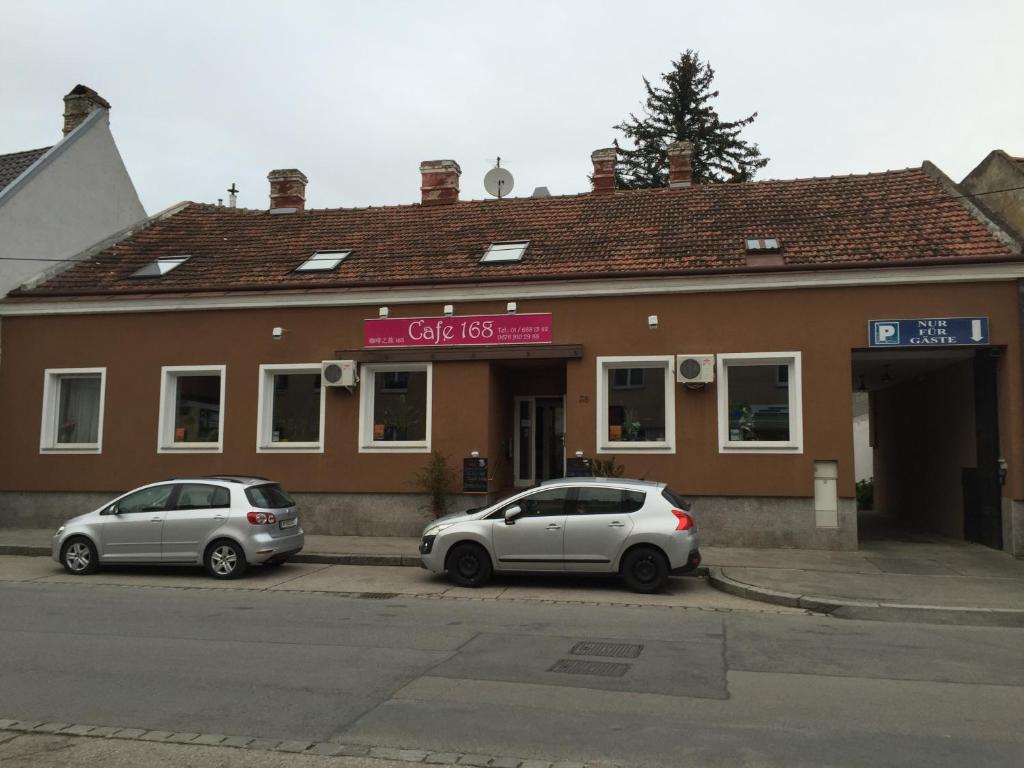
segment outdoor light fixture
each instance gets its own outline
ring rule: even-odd
[[[472,450],[470,454],[471,458],[475,458],[473,459],[479,458],[479,452],[475,450]]]
[[[378,314],[379,318],[388,318],[389,314],[389,309],[386,305],[379,308]]]
[[[579,458],[583,458],[584,454],[585,453],[581,450],[577,450],[575,453],[575,457],[579,459]]]
[[[513,314],[517,312],[517,303],[513,301],[514,302],[508,302],[506,306],[507,312]]]
[[[653,330],[658,328],[658,315],[648,315],[647,321],[649,329]]]
[[[443,312],[444,316],[450,317],[454,315],[454,306],[451,304],[446,304],[443,308]]]
[[[272,330],[272,340],[278,341],[282,339],[284,334],[287,330],[282,327],[274,327]]]

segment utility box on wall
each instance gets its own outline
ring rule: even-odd
[[[817,527],[838,527],[838,496],[837,492],[838,472],[838,463],[834,461],[814,461],[814,486],[815,518]]]

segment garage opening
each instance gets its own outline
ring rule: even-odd
[[[999,352],[998,348],[961,350],[930,350],[854,351],[852,357],[854,408],[855,469],[859,482],[858,529],[860,541],[894,538],[904,540],[932,536],[967,540],[1002,549],[1001,486],[996,379]],[[870,509],[866,504],[869,489],[873,491]]]

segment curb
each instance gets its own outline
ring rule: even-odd
[[[223,747],[243,750],[315,755],[327,757],[353,757],[374,760],[383,760],[439,766],[476,766],[492,768],[622,768],[617,764],[602,762],[556,762],[518,757],[483,755],[477,753],[443,752],[433,750],[348,744],[330,741],[285,740],[187,732],[179,732],[27,720],[0,719],[0,743],[7,741],[3,736],[25,734],[107,739],[187,745]]]
[[[356,554],[305,553],[301,553],[290,558],[290,562],[342,565],[421,567],[421,562],[418,555]],[[17,556],[51,556],[50,546],[29,545],[0,545],[0,555]]]
[[[723,568],[713,566],[708,569],[708,582],[718,590],[747,599],[802,609],[845,619],[971,626],[990,626],[1024,628],[1024,610],[1012,609],[991,609],[961,606],[942,606],[894,603],[866,600],[856,600],[831,596],[803,595],[765,588],[736,580],[726,575]]]

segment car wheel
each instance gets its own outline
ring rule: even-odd
[[[74,575],[85,575],[93,573],[98,569],[98,554],[95,546],[89,539],[82,537],[74,537],[64,543],[61,553],[61,562],[66,571]]]
[[[247,564],[244,552],[240,546],[233,541],[225,540],[220,540],[213,543],[207,548],[204,560],[208,574],[216,579],[235,579],[243,575],[247,568]]]
[[[486,551],[479,545],[470,543],[461,543],[452,548],[447,557],[446,564],[449,577],[458,586],[474,588],[482,586],[490,580],[493,570],[490,558]]]
[[[640,547],[630,551],[623,560],[622,567],[622,575],[626,584],[631,590],[641,593],[652,593],[661,589],[665,584],[669,575],[669,569],[665,557],[656,549],[649,547]]]

